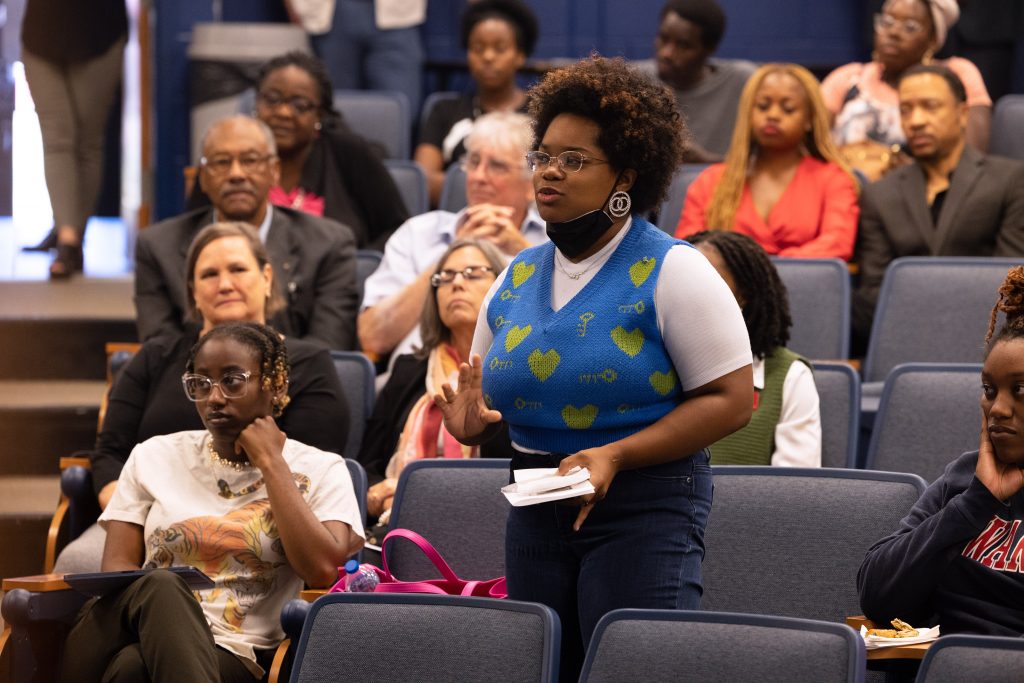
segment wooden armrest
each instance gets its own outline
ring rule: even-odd
[[[328,593],[329,589],[305,589],[300,592],[300,597],[301,599],[311,603],[320,597]]]
[[[857,615],[853,616],[847,616],[845,619],[845,623],[856,631],[860,630],[861,626],[864,626],[869,629],[876,627],[873,621],[862,615]]]
[[[3,579],[2,584],[2,589],[4,592],[16,589],[22,589],[34,592],[50,592],[64,590],[69,590],[70,586],[63,580],[63,574],[41,574],[37,575],[8,578]]]
[[[281,673],[281,669],[285,660],[291,643],[290,639],[285,638],[279,645],[274,655],[267,679],[268,683],[278,683]]]
[[[88,457],[78,457],[68,456],[60,458],[59,467],[62,472],[65,470],[76,466],[91,469],[91,464]]]

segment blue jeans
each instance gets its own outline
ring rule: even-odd
[[[415,121],[421,103],[422,69],[424,54],[419,26],[400,29],[379,30],[375,26],[373,0],[337,0],[332,26],[328,33],[311,37],[313,48],[326,65],[335,89],[360,89],[401,91],[407,96],[410,107],[411,120]]]
[[[604,500],[596,504],[578,532],[571,530],[580,508],[555,502],[510,509],[506,531],[506,569],[509,598],[543,603],[558,612],[562,628],[561,680],[578,680],[586,646],[600,618],[612,609],[627,608],[699,609],[702,591],[701,564],[704,554],[704,532],[712,502],[712,477],[706,450],[686,458],[655,466],[618,472]],[[556,466],[564,454],[539,455],[519,453],[512,459],[512,469]]]

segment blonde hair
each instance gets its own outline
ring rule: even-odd
[[[729,150],[725,158],[725,169],[712,195],[706,217],[706,228],[714,230],[731,230],[747,179],[754,144],[751,138],[751,116],[757,91],[768,75],[778,73],[790,75],[802,85],[808,100],[811,129],[803,141],[809,155],[819,160],[836,164],[842,168],[857,186],[857,181],[847,164],[842,160],[831,136],[829,113],[822,98],[817,79],[806,69],[798,65],[786,63],[771,63],[762,66],[751,75],[742,92],[738,107],[737,118]]]

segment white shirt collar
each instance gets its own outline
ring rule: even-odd
[[[258,228],[258,232],[260,240],[262,243],[266,244],[272,219],[273,211],[273,206],[271,202],[267,201],[267,207],[264,219]]]

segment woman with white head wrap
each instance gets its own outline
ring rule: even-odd
[[[960,16],[956,0],[887,0],[874,18],[874,49],[871,62],[847,64],[833,71],[822,83],[822,94],[833,117],[833,135],[846,161],[873,181],[900,162],[900,147],[905,141],[900,122],[896,84],[904,71],[912,66],[932,61],[932,56],[945,42],[949,30]],[[976,66],[963,58],[953,57],[941,62],[956,73],[967,89],[969,111],[967,141],[982,152],[987,150],[990,130],[992,103],[981,75]]]

